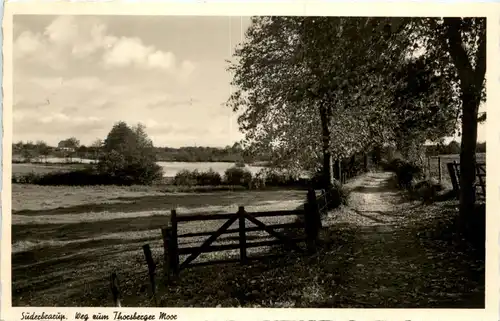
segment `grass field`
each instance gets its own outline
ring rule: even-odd
[[[455,162],[460,163],[460,154],[454,154],[452,155],[440,155],[439,157],[441,160],[441,181],[447,188],[452,188],[451,181],[447,167],[446,163],[451,163]],[[439,164],[438,157],[430,157],[427,161],[426,167],[426,172],[429,172],[429,164],[430,166],[430,176],[436,179],[439,179]],[[477,153],[476,156],[476,162],[486,163],[486,153]]]
[[[84,168],[85,164],[70,164],[66,165],[62,164],[41,164],[19,163],[12,163],[12,175],[28,174],[32,172],[38,174],[44,174],[54,172],[61,172]]]
[[[260,191],[197,193],[165,193],[152,187],[51,187],[13,184],[12,195],[12,273],[13,305],[48,306],[82,306],[81,300],[85,297],[84,305],[96,306],[111,303],[107,287],[109,274],[116,269],[120,276],[143,274],[147,283],[147,270],[141,246],[149,242],[155,259],[161,259],[162,245],[160,228],[168,224],[170,210],[175,207],[180,215],[188,213],[217,213],[236,212],[239,206],[244,206],[249,211],[287,209],[296,209],[305,201],[305,191]],[[219,221],[181,224],[179,233],[185,232],[214,230],[224,223]],[[199,244],[203,239],[185,239],[181,245],[190,243]],[[231,243],[234,236],[229,235],[217,244]]]

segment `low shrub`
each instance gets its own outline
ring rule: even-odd
[[[183,186],[167,185],[161,187],[160,191],[164,193],[207,193],[211,192],[230,191],[242,191],[247,189],[246,187],[242,186],[223,185],[213,186]]]
[[[13,174],[12,177],[12,183],[17,184],[35,184],[39,180],[42,175],[43,174],[38,174],[34,172],[29,172],[31,173],[19,174]]]
[[[251,186],[252,179],[252,175],[250,171],[244,168],[234,167],[229,167],[225,172],[224,176],[224,180],[225,184],[232,185],[239,185],[249,187]]]
[[[423,201],[424,203],[429,204],[435,201],[437,196],[439,192],[443,190],[443,186],[436,181],[432,179],[428,179],[419,182],[414,185],[410,191],[411,194],[414,199],[418,199]]]
[[[126,177],[114,177],[108,174],[103,174],[96,171],[92,168],[78,170],[61,172],[54,172],[43,174],[28,173],[28,174],[13,176],[13,183],[42,185],[59,186],[75,186],[98,185],[133,185]]]
[[[198,172],[197,170],[192,171],[184,169],[184,170],[179,171],[175,176],[173,181],[173,185],[180,186],[193,186],[197,184],[197,180]]]
[[[298,185],[300,182],[300,180],[291,174],[281,170],[271,168],[267,168],[262,170],[258,173],[265,181],[265,186],[284,187],[288,187]]]
[[[222,181],[222,179],[221,175],[217,172],[216,172],[211,168],[207,171],[198,173],[197,178],[196,176],[197,181],[197,185],[202,185],[204,186],[209,185],[214,186],[221,185]]]
[[[421,168],[417,165],[400,159],[395,159],[388,163],[384,165],[386,169],[395,173],[397,177],[399,187],[407,189],[411,188],[414,180],[420,176],[422,172]]]
[[[348,205],[349,202],[350,192],[348,189],[337,180],[335,180],[333,185],[330,189],[326,191],[329,204],[328,208],[333,209],[337,208],[342,205]]]
[[[221,175],[210,168],[207,172],[200,172],[197,170],[189,171],[191,170],[182,170],[176,174],[173,180],[173,185],[180,186],[196,186],[194,185],[203,186],[216,186],[222,184],[222,180]]]
[[[266,184],[265,175],[264,177],[264,172],[261,170],[252,178],[250,186],[251,189],[261,189],[265,188]]]

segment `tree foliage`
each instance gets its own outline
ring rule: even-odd
[[[432,18],[416,20],[411,23],[416,35],[420,36],[422,46],[430,51],[434,58],[434,68],[447,76],[460,97],[461,107],[459,111],[461,142],[460,165],[460,216],[462,223],[470,220],[470,216],[474,211],[475,190],[474,185],[478,121],[486,121],[486,115],[478,115],[479,105],[486,100],[485,83],[486,59],[486,18],[477,17],[473,18],[467,17],[463,18]]]
[[[406,20],[396,24],[391,18],[295,17],[259,17],[252,20],[252,24],[246,34],[246,40],[235,53],[236,60],[228,68],[234,73],[233,84],[238,87],[228,102],[234,111],[240,112],[239,123],[246,136],[246,143],[249,149],[257,151],[270,150],[274,166],[295,170],[323,168],[325,177],[330,179],[331,158],[341,159],[382,144],[401,142],[405,132],[419,133],[415,140],[424,142],[426,138],[442,135],[450,131],[450,120],[455,118],[456,105],[447,103],[453,100],[446,77],[441,73],[436,74],[430,65],[420,73],[418,68],[427,64],[428,60],[415,58],[413,52],[417,49],[414,43],[413,33]],[[417,82],[407,73],[412,71],[417,77]]]
[[[151,141],[146,134],[144,126],[139,124],[137,127],[131,128],[124,122],[118,122],[112,128],[104,142],[102,148],[102,154],[99,158],[98,168],[99,172],[107,174],[114,178],[118,178],[124,182],[130,183],[149,184],[162,177],[162,168],[156,162],[156,155]]]

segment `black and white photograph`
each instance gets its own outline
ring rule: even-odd
[[[56,14],[14,14],[12,24],[11,261],[11,301],[13,307],[92,307],[353,308],[485,309],[486,219],[486,16],[360,16],[224,15],[124,15]]]

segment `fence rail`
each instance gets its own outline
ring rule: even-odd
[[[273,257],[278,257],[288,255],[287,251],[283,253],[254,256],[248,256],[247,249],[261,247],[267,247],[277,245],[283,245],[288,249],[303,253],[316,253],[316,244],[321,226],[321,214],[328,210],[329,202],[328,192],[321,190],[318,196],[315,190],[311,189],[307,191],[307,199],[303,209],[254,212],[248,212],[241,205],[236,213],[212,214],[192,214],[179,216],[175,209],[171,211],[169,226],[161,229],[164,253],[163,260],[163,279],[168,282],[177,279],[181,271],[190,267],[232,263],[246,264],[250,261]],[[227,220],[217,230],[213,231],[194,232],[178,234],[178,223],[210,221]],[[156,306],[158,306],[156,295],[156,283],[155,279],[157,267],[157,263],[153,260],[149,244],[144,244],[143,250],[147,264],[152,298]],[[239,249],[239,258],[218,259],[209,261],[195,262],[199,254],[231,250]],[[114,305],[121,307],[121,296],[117,276],[114,271],[110,277],[110,285]],[[264,217],[279,217],[281,216],[295,216],[301,219],[291,223],[266,224],[258,219]],[[200,246],[179,247],[179,239],[202,236],[208,236]],[[275,239],[273,240],[247,242],[247,232],[264,231]],[[238,233],[238,242],[232,244],[212,245],[221,235]],[[277,230],[286,228],[302,230],[304,235],[291,237]],[[238,228],[229,228],[238,221]],[[180,255],[188,257],[181,262]],[[248,226],[246,222],[250,222],[256,226]],[[298,245],[305,243],[305,248]]]
[[[266,247],[277,245],[283,245],[287,248],[300,252],[315,252],[317,238],[321,224],[320,214],[327,210],[329,204],[327,192],[322,189],[318,196],[315,190],[309,189],[307,195],[307,200],[303,209],[253,212],[247,211],[241,205],[236,213],[210,214],[199,214],[179,215],[175,209],[171,211],[169,226],[161,229],[164,249],[164,277],[169,280],[177,278],[182,270],[195,266],[234,262],[245,264],[250,260],[262,258],[264,256],[249,256],[247,250],[251,248]],[[186,224],[190,222],[213,221],[225,221],[218,229],[209,231],[178,233],[178,224]],[[235,258],[220,260],[211,260],[207,262],[195,262],[202,253],[207,253],[232,250],[239,250],[239,258]],[[259,218],[270,217],[285,217],[288,216],[295,216],[301,219],[294,222],[280,223],[265,223]],[[183,246],[179,244],[179,239],[207,236],[200,246]],[[247,232],[263,231],[274,240],[253,241],[249,242]],[[215,241],[222,235],[237,234],[237,242],[230,244],[214,245]],[[301,235],[292,237],[279,230],[283,229],[294,229],[304,231]],[[181,260],[179,256],[186,256],[185,260]],[[231,227],[236,223],[238,227]],[[253,226],[248,226],[249,222]],[[305,248],[301,244],[305,244]]]

